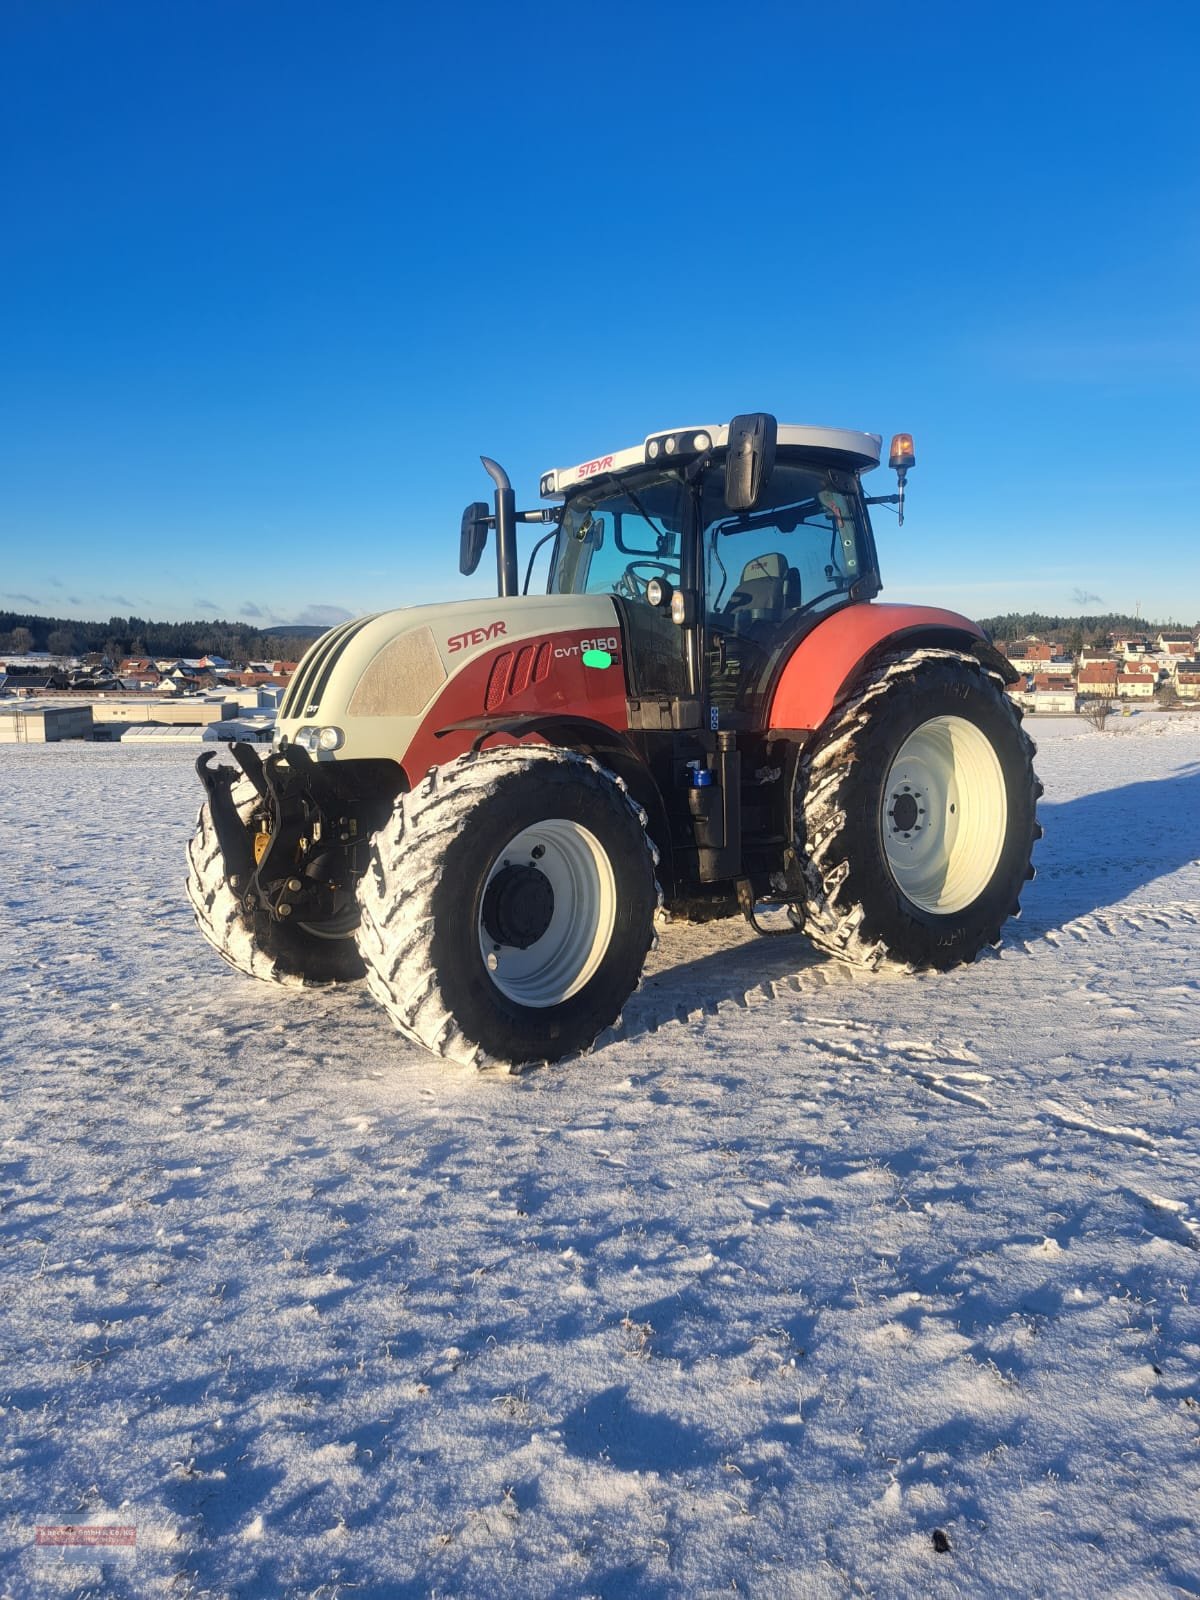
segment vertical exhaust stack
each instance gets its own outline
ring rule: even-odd
[[[481,456],[482,465],[495,484],[495,521],[498,593],[502,597],[519,594],[517,554],[515,496],[508,476],[500,465],[486,456]]]

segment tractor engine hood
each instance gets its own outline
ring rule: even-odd
[[[279,708],[275,744],[300,742],[316,760],[388,759],[404,764],[411,743],[432,718],[443,723],[487,716],[502,709],[517,713],[536,684],[538,706],[567,701],[579,688],[567,682],[566,668],[599,640],[609,640],[615,657],[620,640],[616,607],[610,597],[577,594],[490,598],[403,608],[359,618],[331,630],[316,641],[301,662]],[[492,668],[503,657],[508,661],[503,695],[497,695]],[[607,673],[606,692],[624,697],[623,672]]]

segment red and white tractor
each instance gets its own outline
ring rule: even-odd
[[[475,572],[489,534],[496,545],[498,597],[385,611],[333,628],[306,652],[281,705],[272,753],[234,745],[238,769],[200,759],[207,796],[189,852],[189,892],[202,933],[242,973],[285,983],[366,980],[405,1037],[456,1060],[550,1061],[588,1047],[617,1017],[639,980],[660,906],[690,919],[741,911],[757,926],[769,906],[831,956],[866,965],[948,969],[996,943],[1028,877],[1037,824],[1033,747],[1003,686],[1016,675],[976,623],[949,610],[876,601],[882,582],[868,507],[902,502],[913,442],[897,434],[890,454],[900,493],[867,497],[861,480],[881,459],[878,435],[782,424],[762,413],[649,435],[640,445],[542,475],[543,508],[518,513],[506,473],[485,457],[495,501],[468,506],[461,529],[461,571]],[[546,594],[518,593],[517,524],[546,524],[540,546],[552,540]]]

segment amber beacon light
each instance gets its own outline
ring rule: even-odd
[[[899,433],[893,436],[890,447],[889,468],[904,473],[916,463],[912,435],[905,433]]]

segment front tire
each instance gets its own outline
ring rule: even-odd
[[[434,770],[416,790],[397,799],[391,820],[376,836],[370,867],[359,885],[360,923],[356,937],[370,987],[405,1037],[439,1055],[480,1065],[490,1059],[515,1065],[557,1059],[587,1048],[614,1021],[640,979],[659,899],[654,849],[645,832],[645,817],[617,778],[589,758],[555,747],[513,747],[469,755]]]
[[[186,889],[200,931],[221,957],[242,974],[261,980],[287,986],[314,986],[358,981],[365,973],[352,937],[321,937],[299,926],[281,924],[260,909],[248,914],[230,887],[208,801],[199,810],[196,828],[187,848],[188,871]],[[243,824],[248,825],[257,801],[256,790],[244,775],[235,781],[230,795]]]
[[[803,851],[808,896],[796,915],[813,943],[840,959],[870,968],[889,963],[942,970],[973,960],[982,949],[997,943],[1005,920],[1019,912],[1020,891],[1033,874],[1030,850],[1041,832],[1034,813],[1042,789],[1032,769],[1035,747],[1020,726],[1020,714],[995,678],[974,658],[949,651],[928,651],[883,662],[820,730],[798,770],[795,821],[798,851]]]

